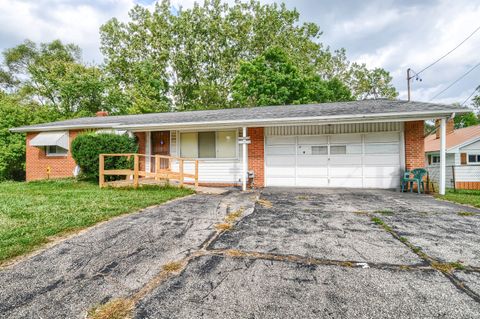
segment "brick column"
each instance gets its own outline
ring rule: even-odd
[[[406,169],[409,170],[416,168],[421,168],[425,166],[424,136],[424,121],[414,121],[410,122],[405,122],[404,125],[405,151],[405,161]]]
[[[248,145],[248,169],[254,172],[255,175],[254,180],[254,187],[264,187],[264,130],[263,126],[258,128],[248,128],[248,134],[252,143]]]
[[[137,139],[138,143],[138,153],[141,154],[146,154],[146,133],[144,132],[137,132],[135,133],[134,133]],[[139,169],[143,171],[145,170],[145,157],[141,156],[140,158],[139,156]]]

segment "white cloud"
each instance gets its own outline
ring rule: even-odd
[[[302,21],[310,21],[319,24],[324,32],[323,41],[334,49],[342,47],[347,48],[347,54],[351,60],[365,63],[370,67],[382,67],[390,71],[394,79],[394,84],[400,92],[400,98],[406,98],[405,72],[409,66],[417,72],[450,50],[475,29],[479,26],[480,2],[466,0],[448,1],[449,0],[399,1],[395,0],[341,1],[332,2],[301,0],[286,0],[287,7],[296,7],[300,13]],[[152,9],[154,1],[144,0],[40,0],[33,1],[9,0],[0,0],[0,50],[14,46],[28,38],[36,42],[46,42],[58,38],[65,42],[74,42],[83,49],[85,61],[99,63],[103,61],[99,49],[99,27],[114,16],[124,21],[128,19],[128,12],[136,2]],[[478,50],[480,42],[480,31],[467,42],[452,54],[422,74],[423,82],[413,82],[412,95],[414,99],[427,101],[478,62]],[[479,83],[480,67],[439,97],[437,101],[442,102],[463,101]],[[172,6],[192,7],[194,0],[172,0]],[[273,0],[261,1],[270,4]]]

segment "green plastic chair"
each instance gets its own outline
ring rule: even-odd
[[[411,177],[412,173],[409,171],[405,171],[402,179],[401,180],[401,192],[403,192],[409,188],[411,193],[413,190],[413,183],[417,181],[416,179],[412,178]]]
[[[421,168],[417,168],[410,171],[411,174],[413,174],[413,181],[411,184],[411,192],[413,188],[413,183],[417,183],[417,191],[419,195],[421,191],[422,192],[425,193],[425,185],[424,178],[428,173],[426,169]]]

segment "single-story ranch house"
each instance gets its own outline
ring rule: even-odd
[[[403,171],[425,166],[424,137],[424,120],[440,119],[440,157],[445,156],[445,137],[446,121],[457,113],[466,113],[468,109],[449,105],[393,100],[378,99],[347,102],[196,111],[119,116],[103,116],[106,112],[100,112],[97,117],[82,118],[15,128],[11,131],[27,133],[26,174],[28,181],[47,178],[47,167],[51,177],[67,177],[72,175],[76,165],[70,153],[70,143],[83,130],[97,130],[117,132],[130,132],[138,138],[139,152],[147,155],[160,154],[200,159],[199,180],[200,184],[229,185],[245,185],[248,177],[255,187],[274,186],[317,187],[394,188],[398,188]],[[445,180],[445,167],[443,164],[443,179],[440,183],[440,193],[444,192]],[[153,169],[149,160],[141,164],[147,172]]]
[[[461,189],[480,189],[480,125],[457,129],[454,129],[453,119],[447,122],[446,131],[446,178],[447,186],[453,187],[455,182],[455,187]],[[438,179],[440,166],[440,133],[438,130],[435,134],[430,135],[425,138],[425,159],[427,167],[432,179]]]

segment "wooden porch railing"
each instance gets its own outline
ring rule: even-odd
[[[197,159],[185,158],[162,155],[150,155],[130,153],[123,153],[121,154],[99,154],[99,187],[106,187],[105,176],[111,175],[126,176],[127,181],[130,177],[132,179],[134,189],[139,187],[139,177],[153,178],[156,180],[164,179],[168,181],[173,180],[178,180],[180,185],[183,186],[186,178],[193,178],[195,187],[198,187],[198,174],[199,162]],[[134,158],[133,170],[129,169],[105,169],[105,157],[126,157],[129,159]],[[154,172],[148,172],[145,170],[140,170],[140,159],[141,157],[145,158],[144,166],[147,160],[154,160]],[[184,166],[185,162],[194,162],[194,173],[186,173],[184,170]],[[172,171],[172,161],[178,161],[178,171]]]

